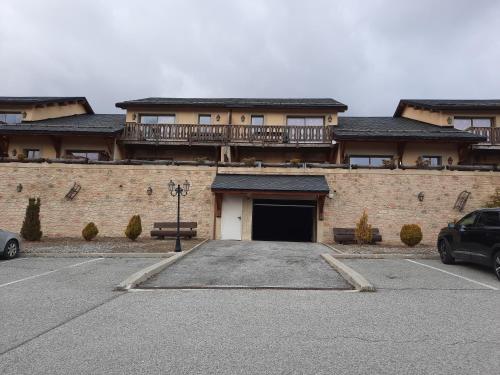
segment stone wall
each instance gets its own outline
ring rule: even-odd
[[[192,189],[187,197],[182,200],[181,220],[198,222],[200,237],[212,238],[214,231],[214,204],[210,185],[217,171],[215,167],[158,166],[94,165],[9,163],[0,165],[0,228],[16,231],[20,230],[28,197],[39,196],[42,200],[41,216],[43,233],[50,236],[80,236],[82,227],[91,220],[99,227],[101,236],[121,236],[130,217],[134,214],[140,214],[143,221],[144,233],[148,233],[154,221],[174,221],[176,217],[176,199],[170,196],[167,186],[169,179],[182,183],[186,178],[192,183]],[[481,207],[496,187],[500,187],[500,172],[475,172],[408,170],[368,170],[273,168],[219,168],[218,173],[231,173],[300,174],[325,175],[334,194],[332,199],[326,198],[322,241],[333,242],[331,227],[353,227],[364,209],[368,212],[370,223],[381,230],[385,243],[399,243],[399,231],[403,223],[418,223],[424,231],[424,243],[433,244],[440,228],[464,214],[453,210],[453,206],[460,191],[467,190],[472,193],[466,205],[465,212]],[[63,198],[75,181],[83,187],[73,201]],[[424,199],[421,203],[417,197],[420,192],[424,192]],[[24,185],[21,193],[15,191],[18,184]],[[146,192],[150,185],[154,191],[149,197]]]

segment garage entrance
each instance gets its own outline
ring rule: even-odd
[[[288,200],[254,199],[253,203],[252,226],[252,240],[277,241],[310,242],[315,242],[316,212],[316,201]]]

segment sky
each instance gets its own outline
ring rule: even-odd
[[[426,0],[412,1],[390,0],[141,0],[2,0],[0,16],[0,96],[86,96],[97,113],[120,113],[114,104],[119,101],[148,97],[331,97],[349,106],[348,116],[391,116],[400,98],[500,99],[500,0]]]

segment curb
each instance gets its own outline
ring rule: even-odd
[[[100,257],[105,258],[121,258],[125,257],[136,258],[168,258],[174,256],[175,252],[157,253],[80,253],[77,252],[73,253],[21,253],[20,256],[22,258],[35,257],[74,258]]]
[[[374,286],[361,275],[357,272],[352,269],[329,254],[321,254],[324,260],[343,277],[348,282],[357,290],[361,292],[375,292],[376,290]]]
[[[367,254],[343,253],[341,254],[335,254],[335,257],[339,259],[433,259],[438,260],[440,259],[438,255],[426,254],[400,254],[396,253],[388,254]]]
[[[175,253],[171,256],[139,271],[130,276],[123,281],[115,287],[114,291],[127,291],[135,287],[139,284],[143,282],[162,271],[166,268],[173,264],[177,261],[196,249],[200,246],[208,241],[207,239],[191,248],[190,250],[179,252],[181,253]]]

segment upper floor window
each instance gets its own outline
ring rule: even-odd
[[[102,151],[84,150],[69,150],[65,152],[68,156],[76,158],[85,158],[92,161],[109,161],[109,156],[106,152]]]
[[[472,127],[491,127],[492,125],[492,119],[490,118],[483,118],[461,117],[455,117],[454,120],[454,126],[456,129],[465,130]]]
[[[320,126],[324,125],[324,117],[320,116],[311,117],[293,116],[288,116],[287,119],[287,125],[292,126]]]
[[[422,156],[422,161],[426,162],[428,166],[441,166],[442,164],[442,157],[440,156]]]
[[[251,118],[251,125],[254,125],[259,126],[264,125],[264,116],[262,115],[252,115]]]
[[[22,122],[22,114],[20,113],[0,113],[0,123],[3,124],[17,124]]]
[[[140,123],[147,124],[175,124],[176,119],[175,115],[141,115],[140,118]]]
[[[199,114],[198,119],[198,124],[203,125],[210,125],[211,123],[211,115],[209,114]]]
[[[369,166],[380,167],[384,165],[384,161],[388,161],[392,160],[393,156],[391,155],[360,155],[358,156],[349,156],[349,164],[352,165],[365,166]]]
[[[24,151],[24,155],[25,155],[27,159],[36,159],[40,158],[40,150],[38,149],[25,149]]]

